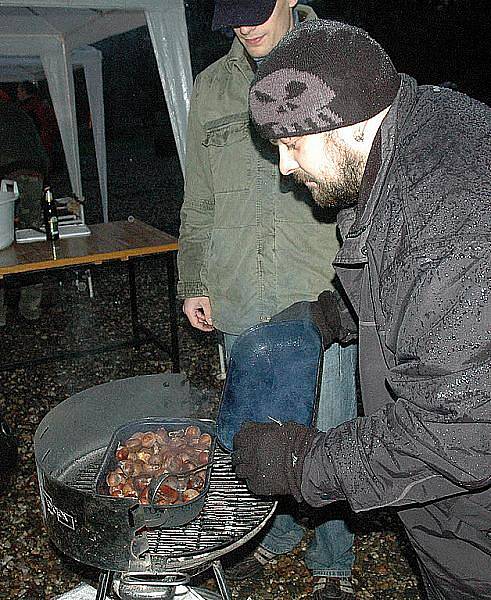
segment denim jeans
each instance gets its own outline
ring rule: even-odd
[[[332,344],[324,354],[323,370],[316,427],[321,430],[325,431],[357,416],[355,373],[357,361],[357,345],[353,344],[344,347],[338,344]],[[314,532],[314,538],[305,555],[305,563],[315,576],[342,577],[349,577],[354,563],[353,543],[354,535],[343,520],[328,519],[317,525]],[[305,530],[294,518],[291,514],[283,514],[277,513],[260,542],[261,546],[275,554],[284,554],[290,551],[302,540]],[[230,350],[237,336],[224,333],[224,343],[227,360],[230,354]]]

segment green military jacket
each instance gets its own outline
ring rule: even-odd
[[[197,76],[193,91],[188,127],[185,194],[181,214],[178,261],[179,272],[178,293],[181,298],[209,296],[211,304],[213,322],[216,328],[227,333],[238,334],[254,324],[267,321],[275,314],[296,301],[316,299],[321,291],[331,288],[334,271],[331,263],[339,248],[334,215],[330,218],[315,206],[306,188],[295,184],[291,177],[281,177],[278,167],[278,150],[268,142],[260,139],[251,126],[248,113],[248,93],[254,72],[240,42],[235,39],[229,52]],[[301,19],[316,17],[310,8],[300,6]]]

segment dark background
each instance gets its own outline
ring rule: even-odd
[[[308,2],[320,17],[341,20],[364,28],[386,49],[398,70],[412,75],[421,83],[433,83],[454,82],[459,90],[489,104],[491,99],[489,82],[491,2],[487,0],[312,0]],[[117,134],[118,130],[134,127],[168,124],[167,112],[149,36],[146,27],[97,43],[104,55],[104,80],[108,134]],[[211,32],[212,0],[187,0],[186,8],[193,73],[195,75],[226,52],[230,45],[230,40],[224,34]],[[80,108],[82,116],[87,108],[82,104]]]
[[[105,107],[110,220],[124,219],[132,215],[174,235],[179,232],[179,211],[183,194],[183,178],[176,150],[168,113],[148,30],[143,27],[94,44],[103,52],[103,79]],[[304,0],[320,17],[338,19],[364,28],[386,49],[398,70],[410,74],[423,84],[439,84],[451,82],[460,91],[489,104],[491,100],[489,77],[491,0]],[[214,0],[185,0],[192,68],[194,76],[228,51],[233,36],[210,31]],[[87,97],[83,73],[80,69],[75,74],[77,110],[83,183],[86,205],[85,216],[89,224],[102,221],[102,215]],[[51,183],[56,195],[63,196],[71,192],[60,141],[53,163]],[[46,82],[40,82],[40,93],[48,98]],[[8,90],[15,95],[15,84]]]

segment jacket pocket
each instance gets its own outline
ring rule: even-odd
[[[248,121],[240,120],[211,127],[207,130],[207,135],[203,143],[208,150],[209,159],[213,180],[214,189],[217,194],[244,190],[251,186],[253,145],[251,139]]]
[[[253,228],[247,226],[238,228],[215,228],[211,235],[206,264],[206,269],[203,270],[202,275],[211,296],[215,302],[220,305],[219,310],[223,313],[227,310],[225,305],[230,306],[240,313],[245,303],[250,302],[256,286],[256,258],[255,237]],[[232,319],[232,315],[228,315],[228,319]]]

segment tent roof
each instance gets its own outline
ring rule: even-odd
[[[166,99],[181,164],[184,164],[187,115],[192,86],[192,78],[186,22],[184,0],[34,0],[32,5],[24,0],[0,0],[0,57],[17,57],[22,65],[21,57],[39,57],[48,80],[50,93],[58,120],[73,190],[78,196],[83,197],[76,125],[72,63],[73,51],[80,47],[146,24],[149,30]],[[100,117],[92,122],[96,140],[97,159],[100,176],[105,177],[105,152],[103,118],[102,85],[90,85],[89,104],[99,107],[95,113]],[[85,60],[84,68],[92,83],[96,78],[101,81],[100,64]],[[107,200],[103,217],[107,220]]]
[[[145,13],[140,9],[136,9],[132,7],[128,10],[78,9],[58,7],[28,7],[4,6],[0,1],[0,37],[8,38],[13,47],[18,49],[28,37],[31,47],[36,37],[41,45],[45,37],[53,37],[62,39],[72,48],[91,43],[146,24]],[[6,48],[1,48],[4,53]]]
[[[0,81],[4,82],[37,81],[47,79],[40,56],[4,56],[0,54]],[[91,46],[83,46],[72,51],[71,61],[74,68],[78,68],[82,67],[91,61],[101,61],[102,55],[101,51]]]

